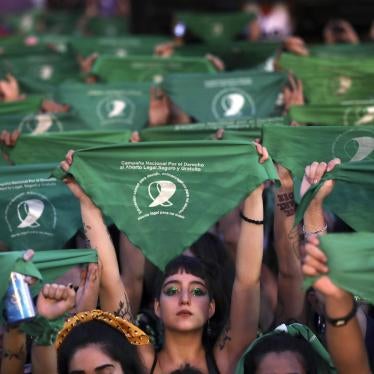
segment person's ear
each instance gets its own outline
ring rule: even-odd
[[[155,298],[154,301],[154,311],[157,317],[160,318],[160,302],[159,300]]]
[[[216,306],[215,303],[216,302],[212,299],[209,304],[209,319],[214,315]]]

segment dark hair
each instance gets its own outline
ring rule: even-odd
[[[182,255],[175,258],[168,263],[163,274],[158,278],[157,282],[155,298],[159,300],[165,279],[172,275],[176,274],[182,271],[200,278],[206,283],[207,288],[210,299],[215,301],[215,312],[204,329],[203,336],[203,341],[204,347],[208,350],[212,349],[216,341],[223,329],[225,321],[225,307],[221,305],[220,301],[222,294],[222,289],[214,277],[218,278],[217,272],[219,272],[219,268],[212,265],[209,269],[201,260],[195,257]]]
[[[293,336],[285,332],[280,332],[262,338],[245,357],[244,366],[244,373],[248,373],[252,374],[255,373],[264,357],[270,353],[280,353],[288,351],[295,353],[300,358],[300,362],[308,374],[318,374],[318,365],[317,363],[320,359],[309,343],[301,337]]]
[[[71,360],[76,351],[91,345],[98,345],[102,351],[114,361],[120,363],[122,370],[126,373],[130,373],[139,374],[144,373],[139,360],[135,346],[131,345],[123,334],[114,328],[101,321],[94,320],[88,322],[82,323],[73,328],[64,340],[57,353],[58,374],[68,374]]]

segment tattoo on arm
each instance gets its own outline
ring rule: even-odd
[[[293,192],[289,192],[291,193],[277,193],[277,205],[282,212],[288,217],[294,215],[296,210],[295,207],[294,196]]]
[[[91,244],[89,239],[87,238],[87,234],[90,229],[91,231],[91,226],[87,224],[84,221],[83,223],[84,236],[85,246],[87,248],[91,248]]]
[[[218,344],[220,350],[222,350],[224,347],[227,341],[231,341],[231,338],[229,334],[230,328],[229,324],[225,326],[223,333],[222,332],[221,338]]]
[[[124,295],[124,301],[122,300],[120,301],[118,309],[115,311],[114,312],[115,315],[132,322],[134,321],[134,319],[132,315],[130,303],[128,296],[125,292]]]
[[[2,357],[5,359],[10,360],[10,361],[14,359],[17,360],[21,360],[25,359],[26,354],[25,347],[22,345],[18,350],[14,351],[9,351],[5,349],[3,351]]]

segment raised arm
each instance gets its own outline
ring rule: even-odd
[[[281,187],[275,190],[274,227],[274,243],[278,264],[278,302],[276,316],[276,323],[278,324],[293,320],[303,321],[303,312],[305,293],[302,287],[303,276],[301,268],[298,227],[294,228],[295,212],[295,207],[293,187],[293,181],[291,173],[281,165],[277,165],[278,176],[281,182]]]
[[[367,374],[371,373],[369,365],[363,337],[355,311],[355,302],[352,295],[334,284],[329,277],[328,259],[318,246],[319,242],[317,238],[310,238],[309,242],[306,246],[306,255],[303,267],[304,274],[308,276],[320,276],[314,283],[314,288],[320,292],[324,297],[325,302],[326,334],[328,349],[339,374]]]
[[[224,372],[233,372],[236,364],[238,360],[249,343],[255,339],[257,332],[259,319],[260,301],[260,275],[263,252],[263,204],[262,195],[264,187],[260,185],[247,197],[244,203],[242,214],[242,219],[236,257],[236,272],[233,287],[230,314],[229,327],[223,342],[219,342],[216,348],[216,357],[220,368],[225,368]],[[268,157],[267,150],[257,143],[257,149],[261,157],[260,162],[264,162]]]
[[[334,186],[334,180],[327,180],[323,185],[311,202],[304,215],[304,221],[303,230],[306,239],[313,236],[318,236],[327,232],[327,226],[324,219],[323,206],[324,200],[331,192]],[[302,183],[300,193],[302,197],[312,185],[318,183],[326,172],[333,170],[336,165],[340,164],[340,159],[334,159],[329,162],[314,162],[306,167],[304,177]]]
[[[103,310],[113,312],[120,316],[129,320],[132,320],[130,304],[120,274],[115,250],[114,246],[104,221],[100,210],[84,192],[73,178],[66,178],[65,182],[72,192],[80,201],[82,219],[84,227],[84,231],[91,247],[96,249],[98,253],[101,266],[101,278],[99,298],[100,298],[100,305]],[[60,164],[63,170],[68,171],[73,161],[73,151],[69,151],[65,160]]]

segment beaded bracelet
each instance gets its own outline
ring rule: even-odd
[[[305,226],[303,225],[302,229],[305,239],[307,239],[311,237],[312,236],[316,236],[326,231],[327,231],[327,224],[325,224],[321,229],[314,231],[310,232],[305,230]]]

